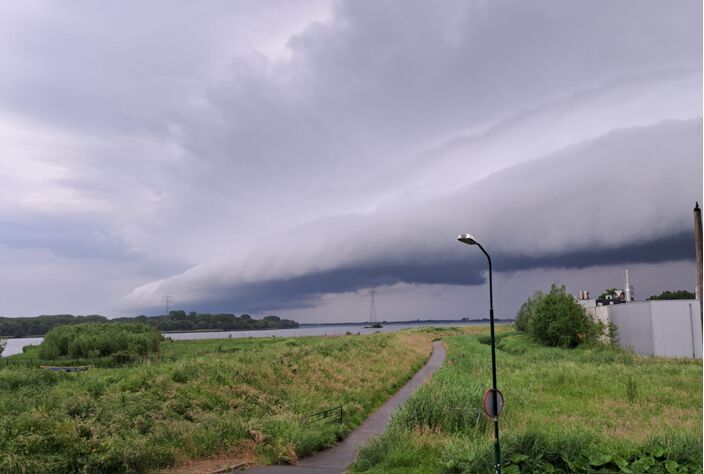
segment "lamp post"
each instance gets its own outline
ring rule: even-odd
[[[492,264],[490,256],[479,242],[470,234],[462,234],[458,236],[457,240],[465,244],[478,246],[488,259],[489,269],[489,285],[490,307],[490,324],[491,344],[492,378],[493,389],[492,391],[493,413],[491,413],[494,423],[495,445],[495,474],[501,474],[501,462],[499,432],[499,409],[497,383],[496,368],[495,332],[494,325],[493,294],[492,269]]]

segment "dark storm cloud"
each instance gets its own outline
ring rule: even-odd
[[[701,193],[701,119],[684,122],[666,122],[650,127],[618,131],[592,141],[574,146],[554,155],[497,173],[452,195],[412,205],[400,205],[365,216],[337,216],[306,225],[262,246],[253,254],[203,264],[177,276],[135,290],[130,297],[145,304],[163,294],[184,294],[185,300],[196,304],[234,295],[232,300],[256,309],[268,304],[284,307],[310,301],[309,295],[350,291],[380,284],[408,283],[429,284],[478,284],[483,264],[465,264],[467,249],[461,248],[450,237],[466,230],[474,230],[495,256],[496,270],[511,271],[534,268],[583,268],[598,265],[655,262],[692,258],[692,244],[687,242],[691,203]]]
[[[659,263],[663,262],[694,259],[694,240],[691,232],[681,232],[673,235],[652,240],[636,241],[630,244],[612,248],[590,248],[553,256],[544,256],[536,257],[526,256],[514,257],[510,255],[499,255],[493,260],[497,271],[516,271],[537,268],[557,268],[577,269],[595,266],[620,265],[628,263]]]
[[[223,308],[235,308],[239,311],[259,312],[265,310],[307,307],[315,305],[317,296],[326,293],[339,293],[359,290],[371,287],[396,284],[400,282],[413,283],[440,284],[449,283],[474,285],[483,283],[483,278],[480,272],[476,270],[477,266],[467,266],[466,261],[453,264],[444,263],[430,264],[415,264],[411,263],[392,265],[374,264],[357,268],[348,268],[309,274],[291,279],[246,284],[220,292],[214,296],[212,301],[205,300],[188,305],[200,311],[217,311]]]
[[[289,279],[246,284],[217,292],[212,298],[186,304],[191,310],[216,312],[227,309],[247,312],[312,307],[318,303],[317,297],[323,294],[352,292],[374,287],[406,283],[422,285],[484,285],[487,266],[486,259],[482,258],[459,258],[455,261],[432,263],[385,265],[373,264],[358,268],[354,267],[307,274],[303,276]],[[616,248],[595,248],[548,257],[517,256],[499,253],[492,255],[494,271],[511,272],[534,268],[577,269],[590,267],[642,263],[656,263],[693,259],[694,247],[691,233],[681,233],[672,236],[651,241],[637,242],[632,245]],[[158,312],[160,307],[147,308]]]
[[[350,268],[310,274],[292,279],[241,285],[221,292],[211,300],[191,303],[188,307],[198,311],[221,311],[225,308],[235,308],[239,311],[255,312],[316,306],[318,295],[329,293],[343,293],[373,287],[403,283],[441,285],[477,285],[485,283],[486,263],[482,257],[481,261],[467,259],[432,264],[372,265],[361,268]],[[655,263],[693,259],[694,248],[692,234],[681,233],[670,237],[646,242],[640,242],[622,248],[604,249],[597,248],[543,258],[517,257],[498,253],[492,256],[494,270],[508,272],[539,268],[558,268],[578,269],[601,265],[618,265],[638,263]]]
[[[33,249],[38,260],[43,250],[78,261],[122,262],[120,281],[134,284],[120,311],[157,308],[165,293],[186,304],[210,309],[315,304],[316,296],[401,281],[416,284],[479,283],[482,263],[472,264],[449,236],[468,231],[476,232],[507,265],[503,270],[566,266],[573,269],[631,252],[637,261],[649,261],[644,247],[675,238],[687,229],[688,217],[680,212],[701,194],[701,1],[532,2],[451,0],[434,6],[422,0],[340,1],[123,2],[116,7],[88,1],[61,5],[35,0],[0,5],[0,173],[0,218],[7,230],[2,249]],[[36,290],[48,284],[33,261]],[[59,259],[52,263],[77,275],[76,266]],[[655,260],[671,254],[654,248]],[[85,280],[93,285],[98,269]]]

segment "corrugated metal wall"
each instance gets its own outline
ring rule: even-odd
[[[702,332],[699,305],[696,300],[672,300],[668,301],[654,301],[614,305],[608,307],[610,318],[618,327],[620,346],[632,348],[637,354],[667,357],[696,358],[702,358]]]
[[[617,325],[618,329],[619,344],[623,347],[632,349],[635,353],[643,355],[654,355],[652,318],[649,303],[630,303],[626,304],[613,305],[608,307],[611,320]]]

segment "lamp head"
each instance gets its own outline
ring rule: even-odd
[[[457,240],[463,243],[470,245],[475,245],[478,243],[477,242],[473,235],[467,233],[465,234],[460,234],[457,238]]]

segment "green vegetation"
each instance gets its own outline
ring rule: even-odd
[[[141,323],[115,323],[111,324],[89,323],[88,324],[68,325],[55,328],[49,331],[39,347],[39,354],[42,359],[57,359],[62,357],[81,358],[105,357],[120,353],[127,358],[139,356],[146,356],[158,349],[160,334],[154,329]]]
[[[620,290],[616,288],[610,288],[605,290],[599,295],[597,299],[601,300],[606,299],[613,299],[617,298],[618,295]]]
[[[113,320],[117,322],[136,321],[153,326],[162,331],[199,331],[213,329],[228,331],[245,330],[259,330],[274,329],[295,328],[299,326],[297,322],[286,319],[282,319],[274,315],[266,316],[260,320],[255,319],[246,313],[240,316],[228,313],[213,314],[192,312],[188,313],[180,311],[170,311],[168,315],[148,317],[144,316],[139,316],[135,318],[117,318]]]
[[[702,367],[700,361],[642,358],[610,346],[596,344],[570,349],[540,346],[521,333],[499,334],[497,357],[499,386],[506,398],[506,406],[501,418],[502,457],[505,474],[559,472],[692,473],[702,472]],[[394,417],[387,431],[364,447],[350,471],[359,473],[390,474],[478,473],[493,472],[493,428],[483,413],[481,398],[491,379],[489,337],[447,337],[448,360],[427,385],[411,396]]]
[[[141,472],[214,456],[264,463],[287,463],[333,443],[356,426],[410,378],[426,360],[433,339],[463,332],[417,330],[374,335],[306,338],[225,339],[201,341],[162,341],[161,350],[166,362],[119,368],[94,369],[78,373],[56,373],[34,368],[0,367],[0,472],[86,473]],[[302,416],[342,404],[344,423],[304,423]]]
[[[50,330],[56,327],[69,324],[94,323],[108,322],[109,321],[106,317],[98,315],[80,316],[76,316],[68,314],[63,314],[59,315],[45,315],[34,317],[18,317],[14,318],[4,317],[0,317],[0,333],[5,337],[23,337],[44,335]]]
[[[514,323],[516,330],[523,332],[528,332],[528,322],[534,310],[535,304],[545,296],[541,291],[536,291],[533,295],[526,300],[518,310]]]
[[[677,290],[673,291],[667,290],[658,295],[653,295],[647,298],[647,300],[670,300],[691,299],[695,299],[695,293],[685,290]]]
[[[516,329],[522,332],[526,332],[535,341],[547,346],[574,347],[584,342],[593,341],[606,330],[602,325],[591,320],[584,310],[566,290],[564,286],[552,285],[548,293],[537,292],[522,305],[517,314],[515,325]]]
[[[178,311],[170,311],[168,315],[148,317],[143,315],[132,318],[120,318],[110,319],[100,315],[76,316],[68,314],[62,315],[44,315],[36,317],[28,317],[14,318],[0,317],[0,335],[7,337],[17,337],[38,336],[46,334],[53,328],[70,324],[97,323],[114,323],[137,322],[153,326],[162,331],[238,330],[271,329],[293,328],[298,327],[298,323],[294,321],[280,318],[273,315],[267,316],[260,320],[252,318],[248,313],[238,316],[228,313],[215,314]]]

